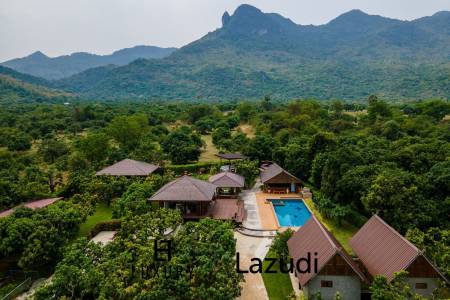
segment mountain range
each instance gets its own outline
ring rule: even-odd
[[[51,58],[39,51],[35,52],[28,56],[21,58],[14,59],[1,63],[1,65],[11,68],[17,71],[51,80],[64,78],[94,67],[109,65],[114,65],[118,66],[125,65],[139,58],[151,59],[150,58],[158,59],[166,57],[176,50],[176,48],[163,48],[152,46],[134,46],[136,47],[121,49],[109,55],[98,55],[84,52],[80,52],[62,56]]]
[[[394,100],[433,98],[450,98],[450,12],[441,12],[411,21],[405,21],[367,14],[359,10],[352,10],[323,25],[299,25],[278,14],[264,13],[251,5],[240,5],[232,15],[226,12],[222,17],[222,27],[160,59],[137,59],[123,66],[109,65],[92,68],[62,79],[51,81],[49,86],[92,98],[189,100],[194,99],[218,100],[231,99],[259,99],[267,95],[275,99],[310,98],[325,99],[336,98],[353,100],[366,98],[370,93]]]

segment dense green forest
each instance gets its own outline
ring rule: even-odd
[[[43,103],[2,99],[0,114],[0,210],[10,208],[30,200],[63,195],[65,200],[49,207],[35,210],[20,208],[10,217],[0,218],[0,258],[15,261],[21,270],[54,273],[52,282],[37,291],[36,299],[57,299],[61,297],[131,299],[187,298],[192,299],[232,299],[239,294],[239,283],[242,279],[235,271],[235,243],[229,223],[207,219],[197,223],[187,223],[176,236],[175,263],[181,263],[191,271],[167,280],[156,280],[165,274],[156,273],[147,278],[136,271],[147,262],[152,261],[152,245],[147,244],[149,239],[163,235],[166,230],[174,228],[182,221],[177,213],[158,209],[146,201],[152,194],[170,180],[186,171],[200,177],[217,171],[218,161],[198,161],[203,152],[208,150],[204,138],[209,136],[217,150],[241,152],[251,159],[236,166],[249,182],[257,176],[259,163],[265,160],[275,161],[305,182],[313,191],[315,205],[322,216],[340,225],[360,226],[375,212],[421,248],[446,276],[450,275],[449,260],[450,216],[450,105],[447,101],[433,100],[401,104],[390,104],[371,95],[365,102],[356,104],[338,101],[322,102],[311,100],[298,100],[280,103],[267,97],[260,101],[211,104],[176,102],[97,102]],[[98,204],[109,206],[114,218],[108,226],[120,225],[118,237],[105,248],[89,243],[79,233],[80,225],[94,213]],[[95,171],[124,158],[131,158],[163,165],[165,172],[140,179],[95,177]],[[208,269],[219,264],[220,271]],[[194,267],[199,260],[204,269]],[[197,280],[190,280],[193,271]],[[140,266],[135,271],[130,265]]]

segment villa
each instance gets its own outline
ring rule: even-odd
[[[372,277],[379,275],[385,276],[390,283],[394,278],[394,273],[404,270],[409,273],[407,280],[411,286],[413,292],[424,295],[430,296],[433,290],[438,287],[438,278],[447,281],[439,271],[425,256],[419,249],[386,223],[378,216],[374,214],[354,236],[349,243],[353,250],[364,265]]]
[[[160,206],[166,208],[177,209],[181,211],[185,220],[194,220],[206,217],[210,217],[218,219],[232,220],[239,223],[242,222],[245,216],[245,209],[238,199],[217,199],[217,195],[216,190],[219,188],[215,184],[185,175],[166,184],[153,195],[148,201],[158,202]]]
[[[260,178],[263,185],[263,191],[269,193],[279,194],[290,193],[297,193],[301,190],[302,181],[287,171],[282,168],[277,164],[273,162],[268,162],[263,164],[262,164],[260,169],[261,171]]]
[[[295,273],[299,283],[299,288],[302,289],[306,297],[312,296],[319,292],[324,299],[333,299],[338,290],[343,299],[356,300],[361,299],[361,287],[362,283],[368,283],[367,279],[356,263],[334,237],[320,222],[313,214],[304,226],[300,227],[288,241],[288,245],[290,256],[296,261],[303,257],[314,257],[317,261],[317,270],[310,270],[310,272],[300,273]]]
[[[126,176],[130,177],[139,176],[148,176],[153,173],[159,170],[159,166],[140,161],[129,159],[125,159],[120,161],[97,172],[95,176]]]

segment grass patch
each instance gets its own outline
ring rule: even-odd
[[[289,296],[293,291],[292,284],[288,273],[276,272],[278,273],[262,273],[262,277],[270,300],[285,300],[287,296]],[[275,270],[280,270],[279,260],[277,261],[272,269]],[[276,257],[270,250],[266,257]],[[269,262],[263,261],[263,269],[267,268]]]
[[[252,125],[248,124],[242,124],[237,127],[243,132],[243,133],[247,135],[248,138],[254,138],[255,136],[255,131]]]
[[[305,202],[311,210],[312,212],[319,220],[335,237],[342,245],[348,253],[353,254],[352,250],[348,243],[350,239],[358,230],[358,228],[344,221],[340,226],[335,221],[324,218],[317,209],[312,199],[304,199]]]
[[[218,149],[215,147],[212,141],[212,136],[210,135],[202,135],[201,137],[202,139],[205,143],[205,148],[202,152],[199,159],[200,162],[211,161],[219,160],[217,156],[214,156],[219,153]]]
[[[105,203],[99,203],[97,206],[95,211],[93,215],[88,216],[86,220],[83,224],[80,225],[80,229],[78,235],[78,237],[82,237],[87,236],[89,232],[93,229],[96,224],[103,221],[111,220],[112,218],[112,210],[110,206],[109,206]]]

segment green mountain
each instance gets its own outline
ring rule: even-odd
[[[121,49],[109,55],[97,55],[83,52],[51,58],[39,51],[25,57],[11,60],[2,63],[1,65],[8,67],[20,72],[48,79],[59,79],[70,76],[90,68],[112,64],[115,65],[125,65],[139,58],[153,58],[158,59],[166,57],[176,50],[175,48],[163,48],[152,46],[138,46],[131,48]]]
[[[319,26],[306,26],[298,25],[278,14],[264,13],[252,6],[242,5],[231,16],[226,12],[222,18],[223,26],[216,30],[176,51],[168,57],[158,60],[138,59],[127,65],[118,67],[111,66],[95,68],[55,82],[55,86],[93,98],[195,99],[252,99],[270,95],[275,99],[308,98],[327,99],[331,98],[356,99],[364,98],[373,93],[391,99],[450,98],[450,12],[439,12],[432,16],[410,21],[402,21],[367,14],[358,10],[353,10],[338,17],[327,24]]]
[[[60,103],[73,99],[74,99],[74,95],[61,91],[45,87],[42,85],[50,85],[47,81],[33,76],[20,73],[8,68],[0,66],[0,103],[6,103],[10,104],[15,102],[26,103],[44,102],[49,103],[49,102]]]

